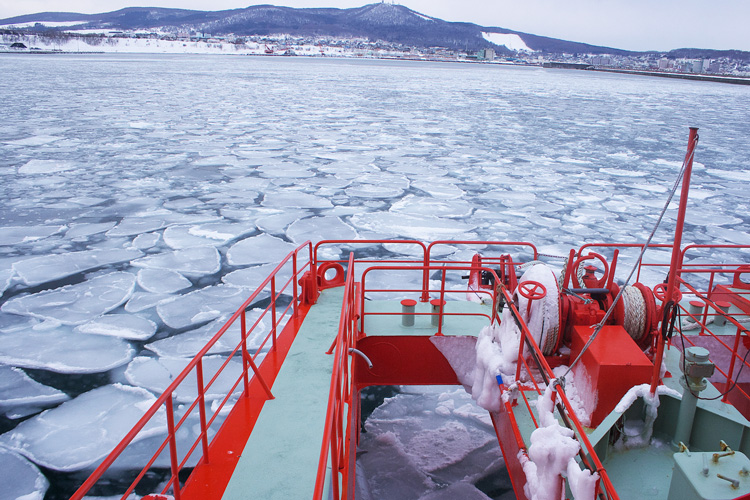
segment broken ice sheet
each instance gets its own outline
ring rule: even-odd
[[[226,315],[202,327],[149,343],[145,347],[161,357],[185,357],[192,358],[212,339],[225,324],[231,316]],[[266,324],[270,322],[270,313],[258,323],[263,309],[252,309],[246,313],[246,326],[248,330],[246,345],[250,352],[256,351],[270,331]],[[211,354],[229,354],[238,346],[241,340],[241,323],[238,318],[207,352]],[[270,348],[267,344],[264,348]]]
[[[193,285],[190,281],[179,273],[175,271],[167,269],[157,269],[146,268],[139,270],[137,276],[137,282],[139,286],[148,292],[159,294],[167,294],[181,291]]]
[[[213,274],[219,271],[221,266],[220,256],[216,248],[212,246],[199,246],[189,248],[181,249],[154,255],[150,255],[130,262],[133,266],[152,269],[163,269],[176,271],[188,277],[196,278]]]
[[[443,239],[476,239],[466,234],[477,226],[473,223],[435,217],[430,215],[425,215],[418,217],[403,214],[370,212],[351,216],[351,222],[356,228],[395,237],[399,236],[407,238],[412,238],[424,241],[433,241]]]
[[[204,288],[173,299],[159,303],[156,310],[163,322],[172,328],[179,329],[213,320],[225,314],[235,312],[249,295],[245,289],[223,285],[217,285]]]
[[[304,208],[313,209],[328,208],[332,207],[331,202],[326,198],[298,191],[287,190],[265,194],[262,204],[264,207],[277,208]]]
[[[7,417],[10,412],[22,415],[28,415],[38,409],[56,405],[69,399],[66,394],[56,389],[39,383],[32,379],[20,369],[15,367],[0,365],[0,412],[4,412]]]
[[[145,389],[118,384],[114,384],[92,390],[21,423],[14,429],[0,436],[0,445],[22,454],[38,465],[61,471],[74,471],[93,467],[109,453],[157,399]],[[166,418],[163,406],[135,438],[135,442],[153,435],[166,432]]]
[[[255,224],[251,223],[214,222],[195,226],[181,225],[177,225],[166,228],[163,235],[164,241],[170,248],[176,249],[180,249],[199,246],[221,246],[230,241],[241,237],[256,230]]]
[[[129,340],[147,340],[153,336],[157,329],[157,325],[153,322],[145,318],[129,314],[109,314],[94,319],[75,328],[76,333],[91,334],[109,336],[121,338]]]
[[[128,261],[141,257],[143,253],[138,249],[132,248],[130,249],[111,249],[91,250],[39,256],[17,262],[12,267],[26,285],[33,286],[47,282],[58,280],[65,277],[107,265]]]
[[[233,266],[270,263],[277,263],[297,247],[294,245],[279,238],[264,234],[248,238],[235,243],[227,252],[227,260],[229,264]]]
[[[156,394],[162,394],[190,362],[192,358],[157,358],[140,356],[133,359],[125,371],[125,378],[132,384],[149,390]],[[226,361],[226,356],[211,355],[202,357],[203,375],[205,391],[204,397],[207,401],[222,398],[227,394],[240,378],[242,374],[242,363],[240,355],[235,355],[229,362],[210,387],[206,386]],[[198,396],[196,373],[194,368],[188,378],[193,382],[181,383],[175,391],[174,398],[180,403],[192,403]],[[243,387],[241,383],[234,388],[234,395],[241,394]]]
[[[332,239],[356,239],[358,236],[357,231],[349,225],[343,222],[340,218],[332,216],[320,216],[301,219],[291,224],[287,230],[287,236],[297,244],[301,244],[308,240],[312,241],[314,245],[317,241]]]
[[[38,468],[21,455],[9,450],[0,447],[0,482],[2,489],[0,496],[0,500],[42,500],[47,492],[49,484],[45,476],[40,472]]]
[[[26,243],[42,239],[61,232],[67,227],[65,226],[10,226],[8,227],[0,227],[0,246],[6,246]]]
[[[47,320],[52,320],[69,325],[81,324],[112,310],[126,302],[130,297],[135,286],[136,276],[130,273],[124,272],[115,272],[93,278],[85,282],[29,295],[16,296],[7,302],[0,308],[3,312],[34,317]]]
[[[99,373],[108,371],[128,363],[136,353],[130,344],[118,338],[95,335],[85,335],[73,332],[71,327],[63,325],[57,326],[44,323],[38,324],[34,319],[23,325],[18,325],[0,332],[0,363],[25,368],[42,369],[60,373]]]

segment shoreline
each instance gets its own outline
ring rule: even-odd
[[[138,52],[128,51],[71,51],[49,50],[20,50],[18,51],[0,51],[0,56],[8,54],[17,55],[37,54],[42,55],[90,55],[113,54],[145,54],[152,55],[156,54],[167,55],[227,55],[249,57],[294,57],[305,58],[362,59],[398,61],[433,62],[481,64],[497,66],[532,67],[537,67],[549,69],[560,69],[580,71],[589,71],[653,77],[679,79],[738,85],[750,85],[750,77],[711,75],[684,73],[674,73],[659,71],[637,70],[595,67],[581,65],[577,67],[555,66],[548,67],[543,64],[517,63],[501,61],[487,61],[464,59],[429,58],[414,56],[397,57],[393,56],[369,57],[350,55],[316,54],[312,55],[300,54],[266,54],[214,52],[193,52],[149,51]],[[555,64],[554,62],[545,64]]]

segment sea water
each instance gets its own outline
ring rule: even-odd
[[[750,87],[595,72],[498,65],[347,59],[164,55],[6,55],[0,57],[0,350],[0,479],[14,488],[0,498],[30,494],[40,498],[52,482],[47,498],[66,498],[86,474],[79,471],[113,445],[105,437],[120,430],[117,416],[148,405],[152,395],[242,302],[279,257],[306,239],[383,238],[529,240],[549,255],[562,255],[588,241],[634,242],[646,239],[683,163],[689,126],[700,127],[684,243],[750,244]],[[511,495],[489,421],[461,389],[419,390],[403,387],[375,409],[366,426],[359,480],[361,498],[507,498]],[[675,217],[671,210],[655,240],[669,243]],[[88,426],[96,427],[101,437],[79,444]],[[63,410],[39,419],[39,411],[59,405]],[[732,257],[732,251],[723,251],[713,259]],[[93,411],[106,416],[88,422]]]

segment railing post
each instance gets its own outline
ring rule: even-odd
[[[175,430],[173,407],[173,395],[171,392],[166,399],[166,406],[168,433],[170,459],[170,463],[172,474],[173,495],[175,500],[180,500],[180,494],[179,473],[177,456]]]
[[[247,350],[247,346],[246,311],[247,310],[243,309],[241,315],[241,327],[242,345],[241,352],[243,365],[244,392],[247,397],[249,394],[249,385],[248,364],[249,354]]]
[[[727,376],[726,384],[724,390],[724,394],[722,398],[722,402],[727,402],[730,389],[732,385],[732,381],[733,373],[737,357],[738,357],[738,350],[740,339],[742,332],[741,328],[737,326],[737,332],[735,336],[735,340],[732,352],[729,370]]]
[[[271,279],[271,304],[272,326],[272,347],[276,350],[277,332],[277,328],[276,305],[276,287],[275,285],[276,277],[274,274]]]
[[[678,268],[681,267],[680,257],[681,253],[681,243],[687,205],[695,147],[697,143],[698,136],[696,127],[690,127],[687,152],[685,157],[679,208],[677,218],[669,273],[667,283],[664,304],[671,302],[674,296],[674,290],[680,288],[677,281],[678,275]],[[660,379],[661,367],[664,351],[665,339],[659,337],[657,344],[657,349],[654,358],[654,367],[650,389],[650,394],[654,396]]]
[[[199,405],[199,414],[201,430],[201,436],[203,452],[203,459],[204,463],[209,463],[209,454],[206,422],[205,401],[205,391],[203,373],[202,357],[197,361],[196,370]]]
[[[297,253],[295,252],[292,257],[292,264],[293,286],[293,311],[292,315],[296,316],[298,312],[298,290],[297,267]]]

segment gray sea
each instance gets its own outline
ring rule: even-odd
[[[0,437],[0,498],[66,498],[122,427],[186,361],[249,293],[251,285],[297,242],[338,238],[414,238],[426,240],[528,240],[550,255],[562,255],[588,241],[642,242],[648,236],[682,165],[690,125],[700,128],[684,243],[750,244],[750,87],[594,72],[497,65],[342,59],[166,55],[60,55],[0,55]],[[503,468],[491,426],[461,390],[413,391],[397,392],[374,412],[362,445],[376,457],[378,443],[391,446],[403,461],[362,463],[361,498],[512,498],[508,483],[492,479]],[[423,454],[450,436],[461,444],[436,458]],[[670,210],[654,241],[670,243],[675,214]],[[710,257],[737,260],[748,252],[724,249]],[[412,430],[394,429],[407,413]],[[668,254],[655,250],[655,261],[668,261]],[[390,491],[388,484],[413,485]]]

